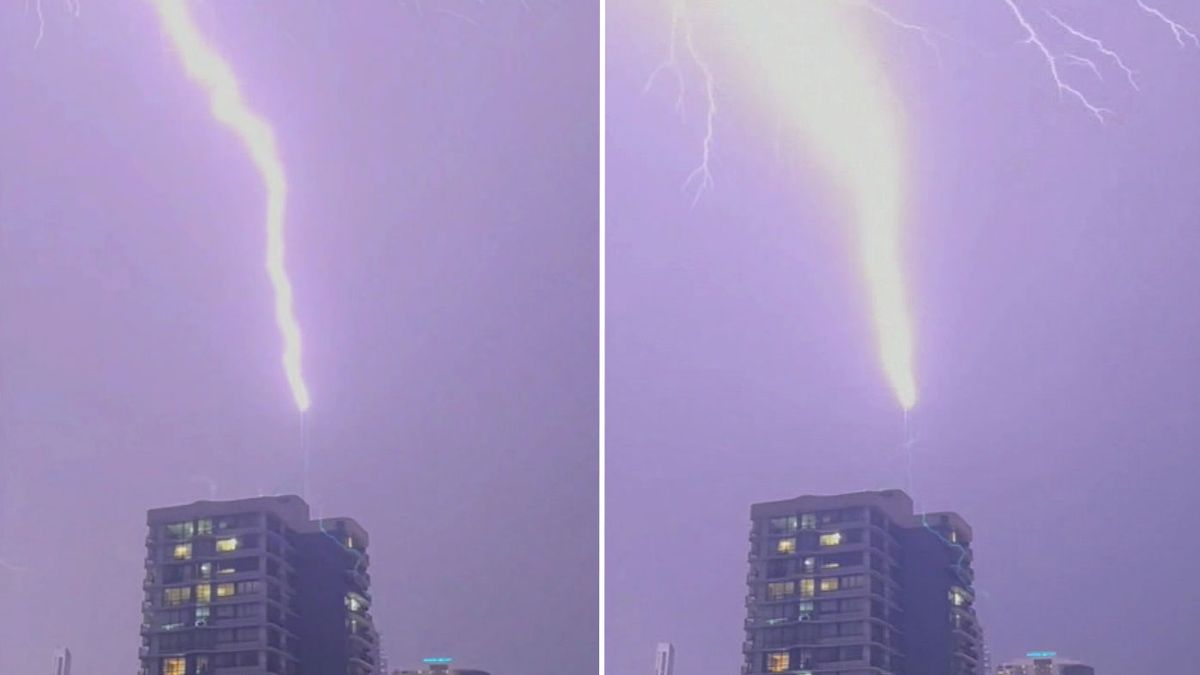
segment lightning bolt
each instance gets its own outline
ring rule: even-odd
[[[310,397],[301,371],[301,342],[300,327],[293,310],[293,292],[284,261],[284,215],[287,186],[283,164],[277,149],[272,128],[264,119],[252,111],[243,98],[231,67],[203,37],[185,2],[174,0],[150,0],[157,12],[161,26],[178,52],[188,76],[202,87],[209,96],[211,111],[215,119],[230,129],[244,144],[266,187],[266,268],[275,296],[275,319],[283,341],[282,365],[297,408],[303,413],[310,407]]]
[[[1045,10],[1046,14],[1068,33],[1092,45],[1097,51],[1113,60],[1117,67],[1124,72],[1131,87],[1135,90],[1140,90],[1134,78],[1134,71],[1125,64],[1119,54],[1105,46],[1103,42],[1099,39],[1084,33],[1069,24],[1049,10]]]
[[[1059,71],[1059,59],[1064,57],[1056,57],[1041,39],[1037,31],[1026,18],[1014,0],[1002,0],[1010,9],[1016,20],[1026,32],[1024,43],[1035,46],[1044,58],[1060,95],[1067,94],[1078,100],[1101,124],[1105,121],[1104,114],[1112,112],[1108,109],[1095,105],[1080,91],[1064,81]]]
[[[1180,47],[1185,49],[1186,45],[1184,38],[1185,36],[1192,41],[1195,46],[1200,47],[1200,38],[1185,27],[1166,16],[1163,12],[1153,7],[1147,5],[1141,0],[1136,0],[1139,7],[1144,11],[1154,16],[1167,24],[1173,33]]]
[[[696,205],[704,192],[714,186],[711,170],[712,147],[715,135],[716,97],[715,80],[707,63],[701,56],[695,44],[692,24],[687,12],[686,2],[682,0],[673,5],[670,38],[667,57],[653,69],[643,87],[643,93],[649,92],[659,77],[668,72],[674,75],[677,87],[675,110],[683,117],[687,90],[678,54],[681,41],[689,58],[702,75],[706,103],[704,119],[705,128],[701,144],[701,155],[699,163],[686,178],[682,186],[683,191],[693,191],[692,207]]]
[[[933,51],[940,68],[942,65],[942,57],[940,48],[933,38],[946,36],[929,28],[908,22],[901,19],[873,3],[869,2],[860,2],[855,5],[868,10],[883,18],[894,26],[903,30],[916,33],[924,44]]]

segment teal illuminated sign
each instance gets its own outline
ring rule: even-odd
[[[1050,651],[1031,651],[1026,654],[1027,657],[1032,659],[1047,658],[1052,658],[1056,656],[1056,652]]]
[[[427,664],[447,664],[452,663],[453,659],[449,657],[433,657],[429,658],[426,658],[422,661]]]

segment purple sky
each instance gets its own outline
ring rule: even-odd
[[[356,516],[371,532],[376,619],[393,666],[412,666],[423,656],[446,655],[500,675],[587,672],[596,659],[597,12],[594,1],[530,0],[528,4],[445,0],[421,3],[200,3],[197,18],[238,72],[249,102],[274,122],[291,181],[287,241],[311,389],[312,500],[322,514]],[[0,13],[0,561],[0,674],[48,673],[52,647],[70,645],[78,672],[108,675],[136,670],[145,509],[208,497],[210,478],[220,499],[301,490],[298,418],[284,381],[263,258],[261,185],[236,138],[210,120],[206,101],[167,47],[145,2],[83,2],[79,19],[47,0],[45,37],[36,51],[37,18],[12,1]]]
[[[1138,72],[1139,94],[1105,63],[1103,83],[1076,66],[1066,76],[1116,113],[1105,126],[1057,95],[1045,65],[1001,0],[883,2],[898,16],[933,27],[962,42],[940,42],[944,67],[918,37],[867,15],[907,110],[912,140],[913,217],[905,243],[918,340],[915,499],[922,508],[958,510],[975,528],[980,613],[996,659],[1044,648],[1093,663],[1105,673],[1187,672],[1200,619],[1200,585],[1195,582],[1198,446],[1200,235],[1195,223],[1200,191],[1200,48],[1181,49],[1167,28],[1129,2],[1055,1],[1052,8],[1118,49]],[[693,210],[679,187],[700,156],[702,102],[694,69],[684,121],[675,114],[671,78],[646,95],[642,83],[667,52],[668,23],[648,23],[636,0],[610,0],[608,36],[608,633],[610,673],[649,673],[656,640],[676,642],[680,674],[727,675],[740,667],[749,504],[799,495],[905,485],[900,413],[878,365],[848,222],[840,222],[819,176],[799,155],[776,155],[776,138],[755,104],[735,99],[731,70],[714,60],[719,110],[712,167],[716,185]],[[1185,0],[1161,0],[1159,7],[1199,28],[1200,10]],[[1066,44],[1040,11],[1051,2],[1023,2],[1054,46]]]

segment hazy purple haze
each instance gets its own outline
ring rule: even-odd
[[[1138,71],[1138,93],[1099,55],[1105,81],[1076,66],[1063,73],[1115,114],[1103,125],[1056,92],[1047,68],[1001,1],[881,2],[903,19],[926,23],[963,42],[939,41],[944,68],[918,37],[865,13],[906,107],[912,142],[913,220],[907,225],[906,262],[917,321],[919,402],[913,495],[921,508],[959,510],[975,527],[980,616],[997,660],[1042,648],[1091,662],[1104,673],[1192,672],[1200,606],[1195,529],[1200,357],[1200,233],[1195,225],[1200,196],[1200,48],[1178,46],[1169,29],[1128,2],[1023,2],[1058,51],[1067,44],[1040,10],[1047,6],[1108,42]],[[689,69],[685,119],[675,114],[672,78],[643,95],[642,84],[667,51],[669,24],[648,25],[634,0],[609,2],[608,537],[608,649],[610,673],[650,673],[655,641],[674,641],[681,675],[729,675],[741,664],[749,504],[758,500],[905,485],[900,412],[878,364],[853,242],[820,177],[798,155],[776,155],[774,130],[754,106],[731,95],[747,88],[713,55],[719,110],[712,167],[716,185],[693,210],[679,187],[699,159],[703,109],[698,74]],[[1198,7],[1183,0],[1154,3],[1193,27],[1200,27]]]
[[[376,620],[393,667],[413,666],[423,656],[445,654],[500,675],[582,673],[594,667],[596,652],[597,9],[594,1],[444,2],[197,2],[198,21],[236,68],[250,103],[274,122],[291,181],[287,239],[311,389],[312,503],[325,515],[353,515],[371,531]],[[0,10],[0,587],[0,674],[48,673],[52,646],[70,645],[78,673],[117,675],[136,672],[145,509],[209,497],[210,478],[220,499],[301,490],[298,419],[284,381],[263,260],[262,185],[235,137],[212,121],[205,98],[166,46],[147,2],[84,2],[78,19],[47,0],[45,37],[36,51],[37,19],[15,1]]]

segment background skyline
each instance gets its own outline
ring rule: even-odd
[[[907,116],[911,218],[905,223],[905,267],[915,318],[918,381],[912,495],[922,510],[957,510],[974,526],[979,613],[996,663],[1032,650],[1053,650],[1110,672],[1168,672],[1189,649],[1200,614],[1189,564],[1200,545],[1184,534],[1197,503],[1195,492],[1200,325],[1194,301],[1200,240],[1194,226],[1200,175],[1196,76],[1200,52],[1189,40],[1182,49],[1167,26],[1130,3],[1020,2],[1053,50],[1094,54],[1049,23],[1047,7],[1117,50],[1137,73],[1138,92],[1100,55],[1103,81],[1080,66],[1063,66],[1063,76],[1113,113],[1103,125],[1069,97],[1060,98],[1045,63],[1003,2],[924,1],[886,4],[897,18],[942,32],[936,53],[915,33],[861,8]],[[608,2],[608,376],[607,658],[612,673],[650,672],[656,641],[676,643],[679,673],[735,673],[740,665],[750,504],[801,495],[908,486],[901,414],[880,370],[851,230],[824,179],[747,93],[761,81],[732,69],[698,32],[695,45],[714,73],[717,109],[711,166],[715,184],[694,206],[680,186],[699,161],[704,130],[704,79],[684,55],[680,59],[688,90],[682,117],[675,111],[675,80],[667,75],[644,93],[646,79],[668,54],[670,15],[633,0]],[[1194,6],[1165,0],[1153,4],[1187,26],[1200,26]]]
[[[522,4],[446,0],[439,3],[373,3],[344,11],[327,3],[193,3],[199,24],[237,71],[246,98],[274,124],[290,180],[286,241],[314,404],[308,419],[313,514],[352,516],[370,531],[375,614],[392,667],[414,667],[425,656],[451,655],[461,664],[501,674],[582,671],[596,662],[597,123],[598,11],[589,3],[537,0]],[[69,645],[77,672],[136,672],[146,509],[214,497],[224,499],[303,490],[298,419],[283,377],[263,256],[262,187],[238,140],[212,120],[201,90],[186,78],[147,3],[83,3],[79,18],[47,2],[45,36],[35,50],[38,21],[17,2],[0,11],[0,254],[0,673],[39,673],[48,670],[53,646]]]

